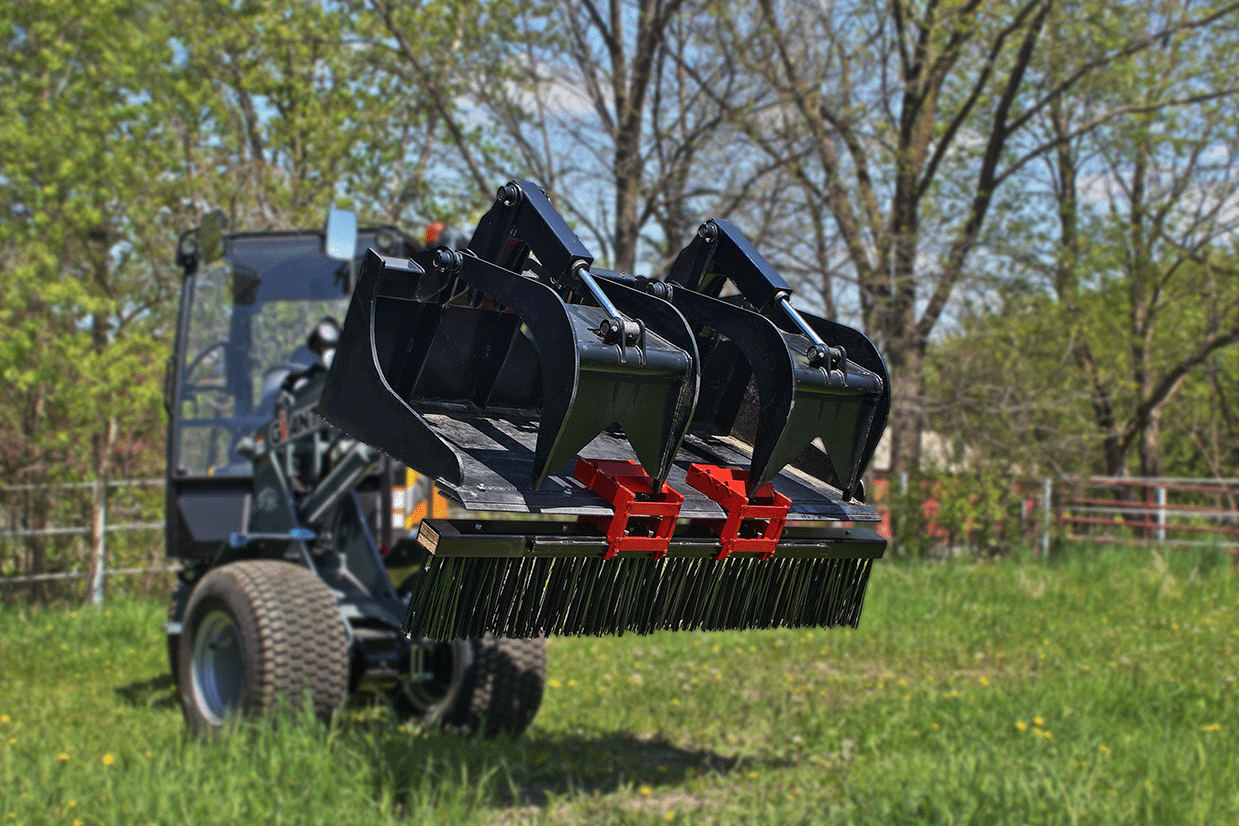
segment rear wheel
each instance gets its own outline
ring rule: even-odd
[[[438,725],[461,734],[491,737],[501,735],[518,736],[528,727],[540,706],[546,679],[546,639],[511,639],[488,636],[482,639],[457,640],[447,643],[415,645],[408,677],[394,697],[397,713],[426,725]]]
[[[259,715],[281,706],[297,709],[308,699],[316,716],[326,720],[344,700],[348,681],[348,634],[329,588],[315,575],[301,566],[275,561],[253,560],[229,564],[209,572],[195,587],[186,606],[176,659],[181,705],[188,724],[197,731],[217,729],[233,714]]]

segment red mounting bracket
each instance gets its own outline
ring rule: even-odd
[[[716,528],[722,547],[714,559],[721,560],[734,552],[760,553],[763,560],[771,557],[775,552],[791,506],[790,498],[776,491],[770,482],[761,484],[751,502],[744,491],[749,471],[695,463],[690,465],[686,481],[721,506],[727,512],[727,518]],[[744,522],[760,525],[760,536],[744,537],[739,535]]]
[[[610,559],[620,551],[651,552],[656,560],[666,555],[684,496],[664,483],[661,492],[655,492],[653,479],[647,475],[637,463],[624,460],[590,460],[579,457],[573,474],[576,478],[612,505],[615,513],[609,520],[605,517],[597,518],[599,525],[607,532],[608,548],[603,559]],[[629,528],[631,519],[658,520],[646,536],[629,536]]]

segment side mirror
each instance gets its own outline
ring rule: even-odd
[[[224,214],[221,210],[215,209],[203,216],[200,223],[199,232],[199,245],[202,265],[208,265],[222,259],[224,255],[224,249],[223,234],[226,222]]]
[[[328,214],[325,233],[325,255],[338,260],[352,262],[355,256],[357,236],[357,224],[356,217],[353,212],[332,207]]]

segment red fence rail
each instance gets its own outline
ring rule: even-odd
[[[985,525],[983,529],[1020,537],[1047,553],[1053,538],[1104,543],[1146,543],[1177,547],[1217,547],[1233,554],[1239,562],[1239,479],[1141,478],[1091,476],[1035,480],[1012,479],[1006,484],[1006,514],[998,523]],[[883,518],[877,530],[889,539],[894,538],[891,521],[892,483],[901,491],[903,506],[916,508],[921,530],[932,544],[969,547],[979,545],[976,534],[967,525],[943,524],[940,519],[943,496],[951,495],[950,487],[928,478],[920,483],[919,496],[908,499],[907,481],[878,479],[873,483],[875,506]]]
[[[1104,542],[1148,542],[1183,547],[1217,546],[1239,556],[1239,480],[1103,477],[1074,477],[1055,481],[1056,524],[1064,538]]]

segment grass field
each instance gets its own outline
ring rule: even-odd
[[[1239,820],[1239,576],[1224,555],[1079,550],[1051,562],[1008,560],[988,564],[879,562],[860,629],[677,634],[599,639],[552,639],[548,695],[531,731],[517,741],[481,742],[405,729],[383,708],[352,708],[329,727],[301,720],[279,726],[245,725],[225,737],[202,741],[185,735],[164,658],[161,604],[115,600],[104,609],[0,610],[0,824],[285,823],[480,823],[1233,824]]]

